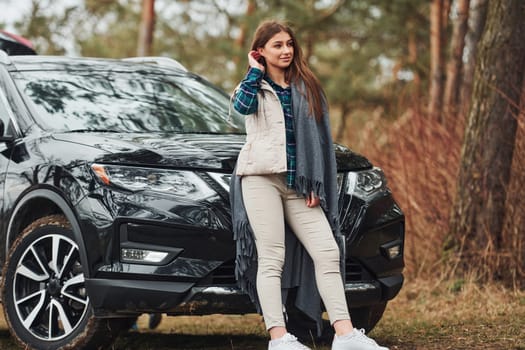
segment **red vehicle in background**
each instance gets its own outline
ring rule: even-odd
[[[0,30],[0,50],[6,51],[9,56],[18,55],[36,55],[36,53],[31,42],[27,39],[17,35],[7,32],[3,30]]]

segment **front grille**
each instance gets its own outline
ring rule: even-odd
[[[212,285],[228,285],[236,283],[234,272],[235,268],[235,260],[231,260],[225,262],[216,269],[213,272],[211,276],[211,281]]]
[[[345,280],[346,282],[357,281],[361,281],[363,278],[363,269],[361,265],[356,261],[351,258],[347,258],[346,260],[345,267]]]
[[[221,266],[214,270],[211,276],[211,285],[230,285],[236,283],[234,272],[235,268],[235,264],[234,260],[224,262]],[[363,281],[363,269],[361,264],[351,258],[347,258],[345,266],[345,282],[358,281]]]

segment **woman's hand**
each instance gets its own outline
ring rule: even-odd
[[[250,67],[258,68],[259,69],[264,72],[265,71],[265,67],[259,60],[261,59],[261,55],[257,51],[253,50],[248,53],[248,62]]]
[[[306,197],[306,206],[312,208],[318,206],[320,203],[320,198],[315,196],[313,192],[311,192],[309,196]]]

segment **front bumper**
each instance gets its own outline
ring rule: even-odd
[[[94,308],[96,317],[112,317],[139,314],[145,312],[159,312],[174,315],[205,315],[217,313],[230,314],[243,314],[256,312],[255,308],[249,297],[238,289],[235,285],[213,286],[195,286],[191,283],[158,281],[124,280],[88,279],[85,284],[90,291],[90,299]],[[404,279],[402,274],[371,281],[351,282],[345,284],[345,294],[349,308],[361,307],[387,301],[393,298],[401,290]]]

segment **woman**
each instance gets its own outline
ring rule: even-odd
[[[292,30],[284,24],[274,21],[262,22],[255,33],[251,50],[248,55],[249,71],[232,96],[234,108],[246,117],[247,140],[240,153],[231,186],[232,215],[237,246],[236,276],[241,286],[252,298],[262,312],[271,339],[268,346],[269,350],[294,349],[309,349],[287,332],[283,312],[282,289],[297,287],[298,307],[319,322],[321,310],[318,295],[322,299],[336,333],[332,346],[332,350],[369,349],[387,349],[379,346],[362,332],[354,329],[348,312],[341,273],[341,258],[340,247],[345,243],[339,232],[337,218],[336,166],[324,94],[318,80],[307,66]],[[315,275],[317,289],[310,283],[309,271]],[[293,239],[286,234],[287,226],[293,231]],[[295,237],[301,244],[294,247]],[[303,248],[309,254],[301,254]]]

